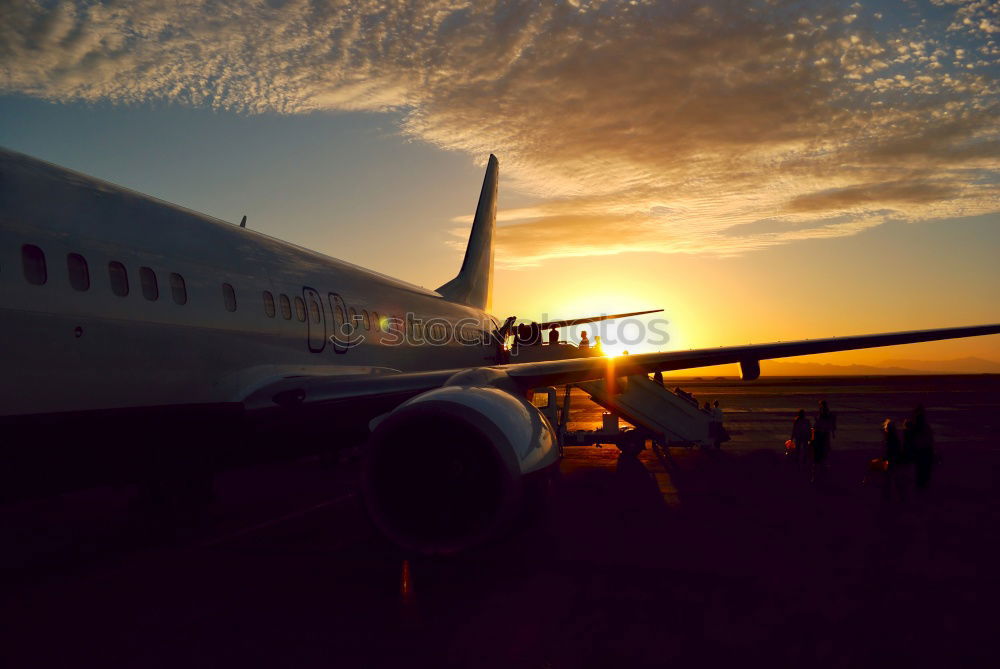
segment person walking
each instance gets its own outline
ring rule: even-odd
[[[883,457],[885,461],[883,495],[883,499],[887,501],[891,499],[893,487],[897,490],[897,495],[901,501],[905,498],[905,493],[901,482],[902,468],[905,462],[902,444],[894,421],[886,417],[882,427],[884,448]]]
[[[800,467],[806,460],[806,455],[812,427],[810,421],[806,415],[804,409],[800,409],[792,425],[791,438],[795,446],[796,454],[796,462]]]
[[[722,442],[729,440],[729,436],[723,425],[724,419],[723,413],[719,401],[715,400],[712,406],[712,420],[711,424],[712,428],[712,433],[715,449],[720,449]]]
[[[911,459],[915,467],[915,482],[917,490],[925,490],[929,485],[935,458],[933,434],[927,421],[923,405],[918,405],[914,411],[912,419],[905,424],[903,442],[903,453]]]
[[[815,481],[818,472],[827,470],[826,461],[836,429],[835,417],[829,409],[826,401],[819,401],[819,411],[816,417],[812,432],[813,470],[813,481]]]

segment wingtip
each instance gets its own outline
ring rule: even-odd
[[[488,164],[492,166],[493,165],[498,165],[498,160],[495,154],[491,153],[489,157]]]

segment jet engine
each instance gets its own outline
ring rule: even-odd
[[[428,554],[452,554],[495,536],[520,510],[531,474],[542,474],[559,460],[558,443],[552,426],[539,410],[509,386],[507,376],[494,370],[482,369],[459,373],[445,385],[417,396],[400,405],[377,423],[366,448],[363,466],[363,487],[365,500],[374,522],[390,539],[407,550]]]

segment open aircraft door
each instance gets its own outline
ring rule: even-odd
[[[304,286],[302,295],[306,305],[307,337],[310,352],[320,352],[324,350],[327,338],[326,311],[317,290]]]

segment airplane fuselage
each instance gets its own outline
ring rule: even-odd
[[[4,152],[0,202],[0,321],[3,325],[4,374],[0,378],[0,416],[127,408],[240,402],[257,385],[289,375],[370,373],[468,367],[496,363],[497,350],[488,336],[497,323],[482,310],[450,302],[436,293],[297,246],[26,157]],[[477,347],[466,343],[477,333],[486,343]]]

